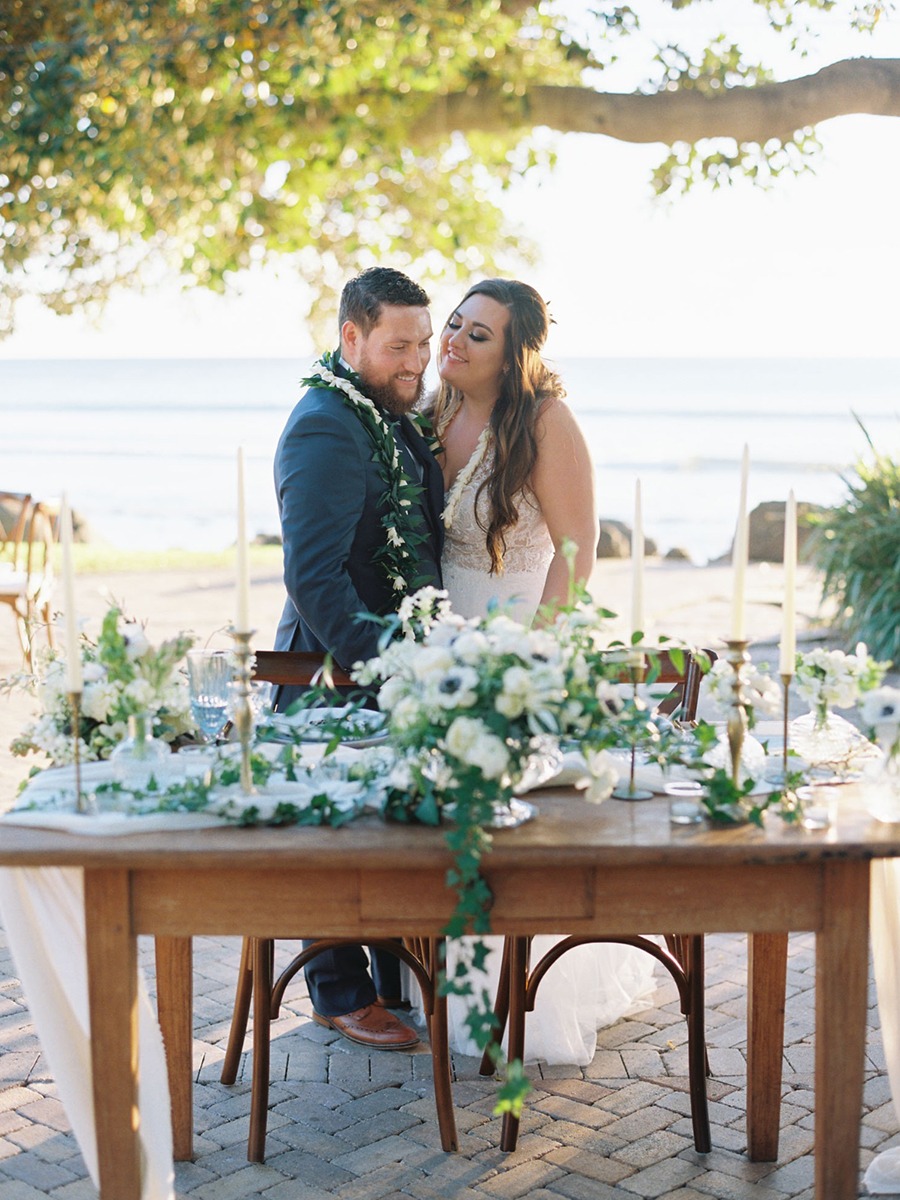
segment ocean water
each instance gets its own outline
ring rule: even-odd
[[[0,360],[0,487],[48,498],[67,490],[71,505],[86,518],[94,536],[121,547],[222,549],[235,541],[235,448],[245,447],[248,523],[251,534],[278,532],[271,460],[283,425],[299,395],[308,359]],[[578,359],[556,362],[595,459],[600,515],[632,523],[635,480],[641,479],[645,530],[662,551],[681,546],[699,564],[728,552],[736,518],[740,456],[745,442],[750,450],[749,504],[784,499],[792,487],[799,499],[819,504],[837,503],[847,490],[842,476],[868,447],[855,413],[880,451],[900,456],[900,359]],[[335,487],[340,483],[340,464],[335,464]]]

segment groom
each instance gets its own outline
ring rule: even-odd
[[[409,413],[422,395],[432,333],[427,294],[399,271],[378,267],[364,271],[345,286],[340,300],[340,352],[322,357],[305,383],[310,385],[289,418],[275,453],[275,480],[282,530],[287,599],[276,637],[275,649],[327,651],[344,669],[376,654],[380,627],[356,617],[365,611],[383,615],[393,612],[405,594],[427,584],[440,586],[443,486],[440,469]],[[318,955],[305,969],[315,1020],[372,1049],[401,1049],[417,1043],[417,1034],[394,1017],[380,1001],[394,1002],[400,995],[399,961],[387,952],[372,951],[372,980],[362,946],[347,946]],[[278,706],[286,709],[299,690],[284,688]]]

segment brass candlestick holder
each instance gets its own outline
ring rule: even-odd
[[[783,686],[783,782],[787,789],[788,771],[789,739],[789,690],[793,677],[793,673],[780,673]]]
[[[750,660],[747,651],[749,642],[743,639],[726,640],[727,653],[726,658],[733,670],[732,689],[733,696],[727,721],[727,732],[732,764],[732,781],[736,788],[740,786],[740,772],[743,743],[747,728],[747,721],[745,705],[742,689],[742,668]]]
[[[645,789],[640,789],[635,786],[636,748],[636,737],[631,740],[629,780],[627,786],[617,785],[611,794],[614,798],[632,801],[650,799],[653,795],[652,791]],[[640,647],[633,647],[629,653],[626,661],[628,674],[632,685],[634,699],[637,700],[637,690],[639,685],[646,678],[646,664],[643,651]]]
[[[91,808],[82,790],[80,740],[80,716],[82,692],[78,691],[68,692],[68,699],[71,707],[76,798],[76,812],[80,814],[90,814]]]
[[[254,721],[251,701],[252,653],[250,642],[256,630],[238,631],[232,627],[229,632],[235,643],[236,677],[237,688],[232,720],[238,735],[241,751],[241,765],[240,780],[242,792],[246,795],[253,795],[256,790],[253,783],[250,759],[254,728]]]

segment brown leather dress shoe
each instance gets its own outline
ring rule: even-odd
[[[333,1029],[349,1040],[372,1049],[390,1050],[405,1049],[418,1044],[419,1039],[415,1031],[400,1022],[392,1013],[376,1005],[369,1005],[347,1014],[336,1016],[325,1016],[313,1011],[313,1020],[322,1026]]]

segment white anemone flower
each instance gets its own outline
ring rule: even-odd
[[[135,622],[125,622],[121,631],[125,642],[126,654],[129,660],[133,661],[143,656],[151,647],[143,628]]]
[[[428,682],[429,676],[435,675],[443,677],[455,666],[453,655],[448,648],[429,644],[421,647],[410,663],[411,670],[416,678],[424,682]]]
[[[866,725],[877,730],[888,730],[892,727],[900,730],[900,689],[886,686],[869,691],[865,694],[859,707],[860,714]]]
[[[472,667],[464,665],[452,666],[440,679],[430,679],[427,686],[425,701],[429,706],[446,709],[465,708],[473,706],[478,698],[477,691],[479,679],[477,671]]]

